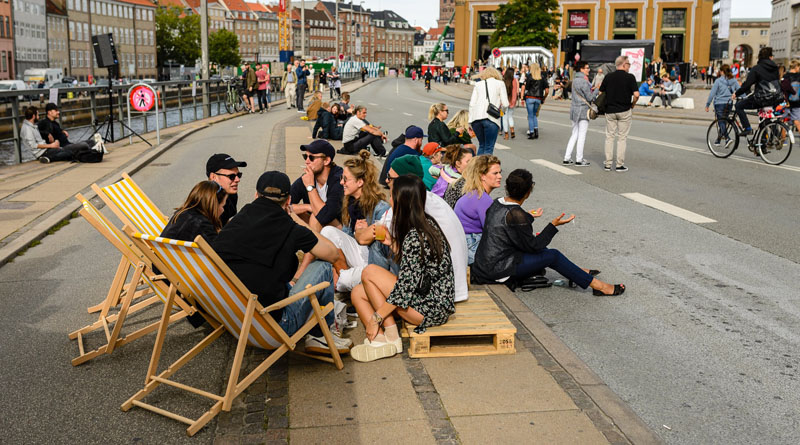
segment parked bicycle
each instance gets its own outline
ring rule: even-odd
[[[735,112],[733,103],[729,102],[726,106],[722,117],[715,119],[710,125],[707,131],[707,146],[713,155],[720,158],[728,158],[738,147],[740,138],[744,136],[750,151],[761,158],[765,163],[773,165],[780,165],[788,159],[794,143],[794,135],[792,131],[792,127],[786,124],[786,105],[782,104],[775,107],[765,107],[758,110],[759,123],[750,136],[744,135],[744,130]]]
[[[242,93],[233,81],[226,81],[226,100],[224,101],[224,105],[226,110],[229,114],[233,114],[235,112],[239,112],[247,108],[242,98]]]

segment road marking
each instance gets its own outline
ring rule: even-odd
[[[495,147],[498,149],[505,150],[509,150],[510,148],[511,147],[502,144],[496,143],[495,142]]]
[[[716,220],[711,219],[693,212],[653,198],[639,193],[622,193],[621,196],[622,196],[645,205],[672,215],[697,224],[710,223],[716,222]]]
[[[543,159],[531,159],[530,162],[546,167],[566,175],[581,175],[581,172],[576,171],[551,162]]]
[[[378,104],[374,103],[368,103],[369,105],[374,106],[378,106]]]
[[[406,112],[403,112],[404,115],[408,116],[412,116],[414,115]]]

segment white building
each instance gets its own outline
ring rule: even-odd
[[[795,13],[793,7],[800,5],[800,0],[772,0],[772,11],[770,23],[770,29],[769,44],[773,50],[775,62],[779,64],[786,64],[791,57],[792,45],[792,33],[793,29],[799,27],[800,23],[797,23],[800,18]]]
[[[13,0],[14,15],[16,72],[17,78],[21,79],[25,70],[31,68],[47,68],[49,63],[48,58],[46,10],[45,0]]]

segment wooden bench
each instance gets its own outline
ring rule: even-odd
[[[455,312],[444,325],[428,328],[422,335],[414,332],[415,326],[406,323],[401,331],[402,337],[408,337],[410,341],[409,356],[413,358],[494,355],[515,353],[515,337],[516,329],[492,299],[487,292],[475,290],[469,292],[469,300],[455,304]]]

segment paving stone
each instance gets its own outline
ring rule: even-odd
[[[251,434],[249,435],[244,435],[240,437],[240,444],[244,445],[259,444],[264,444],[266,441],[262,434]]]
[[[277,429],[270,429],[266,430],[265,437],[266,440],[288,440],[288,429],[279,428],[281,429],[275,428]]]
[[[489,443],[506,444],[518,443],[531,444],[552,444],[556,443],[593,444],[603,444],[608,442],[603,434],[595,428],[591,420],[578,410],[567,411],[512,413],[486,415],[482,416],[459,416],[450,418],[458,433],[458,437],[463,444],[485,444]]]
[[[269,429],[280,428],[288,428],[289,424],[289,418],[286,416],[268,416],[267,426]]]
[[[258,423],[259,425],[263,425],[265,418],[263,412],[255,412],[250,414],[249,414],[244,417],[244,423],[247,424],[254,424]]]

